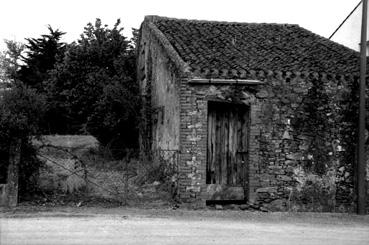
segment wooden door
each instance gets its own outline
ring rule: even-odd
[[[249,116],[249,110],[247,106],[235,104],[216,102],[209,102],[208,107],[208,133],[207,156],[207,172],[206,181],[208,185],[208,193],[210,193],[209,199],[225,200],[226,199],[245,199],[247,195],[247,170],[248,148]]]

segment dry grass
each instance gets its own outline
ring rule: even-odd
[[[135,159],[111,160],[111,154],[98,146],[96,139],[91,136],[85,136],[65,135],[67,136],[56,135],[56,136],[44,136],[41,143],[53,146],[41,148],[40,155],[44,157],[46,168],[40,173],[40,185],[41,189],[50,193],[57,193],[78,199],[76,202],[80,203],[79,198],[83,197],[91,199],[112,200],[122,204],[133,205],[165,206],[171,202],[171,195],[167,183],[164,183],[161,171],[163,169],[158,165],[154,165],[148,162],[140,162]],[[34,143],[41,145],[40,141]]]

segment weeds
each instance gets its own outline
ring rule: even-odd
[[[292,189],[290,196],[290,207],[291,211],[318,211],[318,212],[334,210],[335,206],[335,194],[336,190],[335,175],[335,171],[328,168],[327,174],[323,176],[314,173],[306,172],[301,168],[297,168],[295,171],[294,176],[297,183],[296,187]]]
[[[153,203],[161,203],[164,205],[171,203],[176,195],[176,171],[169,159],[157,158],[154,162],[147,159],[139,160],[135,151],[127,151],[124,158],[116,161],[109,150],[103,147],[75,148],[71,147],[66,147],[58,138],[58,146],[54,146],[50,142],[40,147],[40,158],[45,160],[47,168],[44,168],[40,180],[44,183],[41,187],[45,192],[54,193],[58,196],[68,195],[75,196],[81,196],[81,199],[91,198],[113,200],[123,205],[150,205]]]

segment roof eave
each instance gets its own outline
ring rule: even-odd
[[[261,85],[266,83],[264,82],[259,80],[245,79],[226,79],[208,78],[209,79],[203,78],[193,78],[188,81],[189,84],[212,84],[216,85],[223,84],[242,85]]]

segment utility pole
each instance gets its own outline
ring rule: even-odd
[[[359,114],[359,134],[358,151],[357,174],[357,213],[361,215],[366,214],[366,192],[365,183],[366,175],[365,173],[366,169],[365,132],[365,101],[366,79],[366,56],[367,34],[367,10],[368,0],[362,0],[363,9],[362,10],[361,40],[360,59],[360,85]]]

